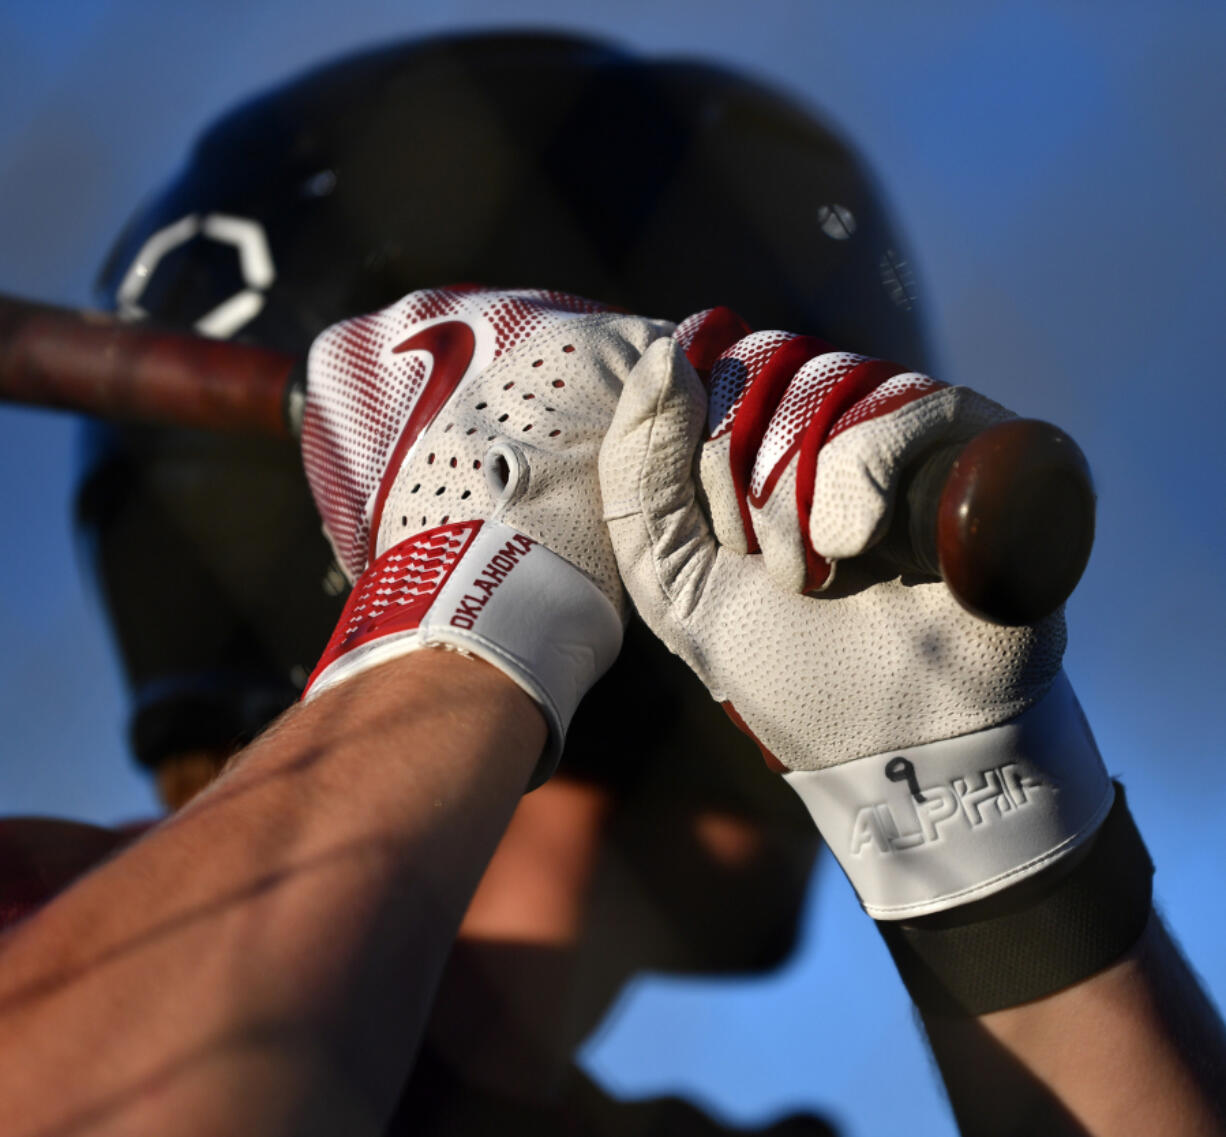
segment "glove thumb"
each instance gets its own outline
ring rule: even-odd
[[[622,579],[643,620],[672,650],[694,665],[682,624],[699,599],[716,559],[717,546],[695,494],[694,456],[705,427],[707,395],[698,376],[675,341],[668,337],[652,343],[628,376],[600,452],[599,467],[604,513]]]

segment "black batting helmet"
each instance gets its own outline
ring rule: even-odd
[[[464,281],[561,289],[675,321],[700,308],[726,303],[754,324],[817,334],[841,347],[922,366],[925,350],[906,258],[869,175],[851,148],[828,125],[775,89],[722,68],[683,60],[641,58],[603,43],[559,35],[484,35],[420,41],[362,54],[311,72],[242,105],[204,132],[178,176],[126,227],[100,276],[99,297],[127,317],[302,353],[319,330],[340,319],[383,306],[415,288]],[[181,750],[245,740],[294,697],[338,617],[338,585],[293,448],[178,431],[92,427],[80,508],[133,693],[132,741],[147,765]],[[666,657],[648,670],[624,659],[604,685],[638,683],[644,704],[667,714],[674,683],[689,682],[688,672]],[[581,709],[568,751],[626,752]]]

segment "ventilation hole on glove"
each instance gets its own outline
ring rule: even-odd
[[[402,527],[407,527],[408,523],[407,516],[402,516]]]
[[[487,437],[487,442],[495,442],[497,435],[491,435]]]
[[[427,460],[428,464],[433,464],[435,460],[435,453],[429,453]]]
[[[526,424],[522,429],[523,432],[526,432],[532,430],[532,424]]]
[[[484,410],[488,405],[485,401],[480,403],[476,404],[475,409],[478,410]]]
[[[561,349],[565,353],[572,353],[575,351],[575,347],[572,345],[566,345]]]
[[[557,437],[561,432],[558,428],[549,433],[549,437]]]
[[[505,422],[509,417],[509,413],[505,413],[498,417],[497,421],[501,422]]]
[[[451,431],[455,423],[449,423],[444,429],[444,433]]]
[[[420,483],[413,486],[410,492],[413,494],[417,493],[420,489]]]
[[[427,518],[423,515],[421,519],[421,524],[424,528],[427,524]]]
[[[457,458],[453,456],[450,460],[449,464],[451,468],[456,468],[458,463]]]
[[[446,486],[440,486],[436,491],[436,496],[442,495],[446,490]]]
[[[532,363],[533,368],[539,367],[543,365],[544,361],[543,359],[538,359]]]
[[[514,380],[508,382],[503,386],[503,390],[508,390],[512,389],[515,385]]]
[[[471,494],[471,490],[464,490],[461,495],[461,500],[466,500]]]
[[[481,464],[480,460],[474,460],[473,465],[473,469],[481,469]]]
[[[465,432],[467,437],[477,432],[477,428],[470,428]]]
[[[551,413],[555,413],[556,408],[549,406],[545,406],[545,411]]]
[[[552,386],[555,388],[561,388],[565,386],[564,380],[559,379],[552,381]]]
[[[525,400],[531,400],[535,398],[535,394],[527,393],[521,396]]]
[[[449,515],[444,515],[440,521],[440,525],[446,525],[449,520]]]

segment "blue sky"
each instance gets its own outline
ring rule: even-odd
[[[158,4],[145,0],[43,3],[21,0],[0,10],[0,291],[81,304],[103,254],[132,207],[176,166],[197,128],[238,97],[338,51],[426,31],[469,26],[546,26],[607,34],[643,51],[717,58],[772,78],[824,108],[868,154],[909,236],[939,353],[941,378],[973,385],[1019,411],[1060,422],[1084,446],[1100,492],[1099,538],[1090,567],[1070,607],[1069,669],[1112,771],[1123,776],[1158,865],[1158,898],[1221,1002],[1226,995],[1226,921],[1215,902],[1226,861],[1218,835],[1226,804],[1226,631],[1224,514],[1226,389],[1219,376],[1226,349],[1226,150],[1219,135],[1226,102],[1226,11],[1220,3],[825,3],[820,0],[587,4],[522,1],[513,20],[492,0],[430,5],[300,0]],[[615,1090],[634,1096],[682,1087],[741,1121],[757,1121],[806,1101],[842,1119],[848,1134],[952,1133],[885,955],[833,866],[826,863],[801,954],[782,974],[741,984],[643,977],[587,1049],[587,1064]],[[0,567],[0,715],[0,813],[51,813],[109,821],[143,814],[152,798],[124,754],[121,686],[88,588],[80,578],[68,520],[75,434],[68,418],[0,408],[0,512],[8,547]],[[888,1060],[896,1092],[879,1093],[873,1076]]]

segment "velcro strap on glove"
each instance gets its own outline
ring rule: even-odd
[[[549,726],[549,740],[529,787],[541,784],[556,766],[571,717],[583,695],[614,661],[621,644],[622,624],[617,611],[599,587],[581,571],[528,536],[499,522],[474,520],[438,526],[404,540],[380,555],[357,580],[335,631],[306,687],[304,701],[370,667],[423,647],[445,644],[483,659],[502,670],[538,704]]]
[[[1137,942],[1151,914],[1153,865],[1128,810],[1122,786],[1116,785],[1115,803],[1105,823],[1084,850],[1014,888],[974,904],[912,922],[882,921],[877,924],[913,1000],[927,1014],[951,1016],[985,1014],[1042,998],[1082,981],[1112,965]]]
[[[1112,804],[1112,788],[1091,733],[1066,677],[1060,672],[1047,694],[1028,711],[1001,725],[951,739],[904,748],[817,770],[791,772],[785,778],[801,797],[856,890],[867,913],[876,919],[908,919],[960,906],[1002,890],[1069,855],[1098,829]]]

